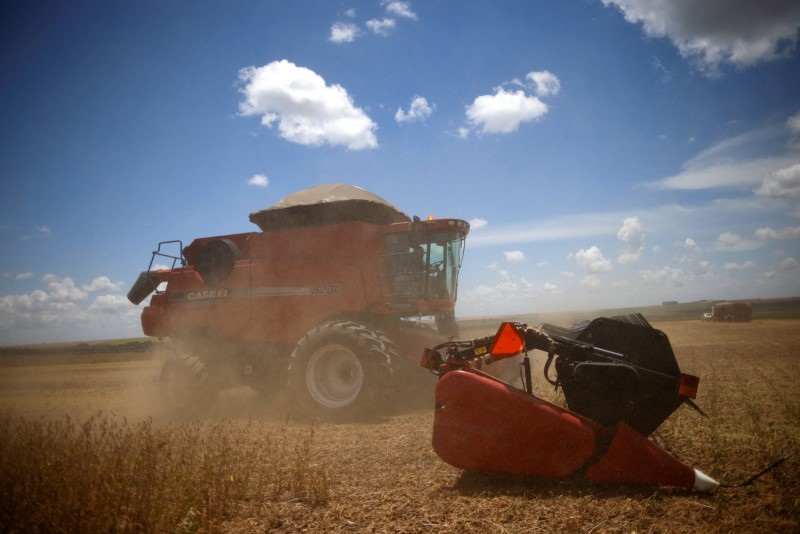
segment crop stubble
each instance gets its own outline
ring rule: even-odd
[[[325,473],[327,499],[313,501],[288,497],[270,503],[267,509],[257,499],[242,503],[223,519],[205,526],[213,530],[232,532],[271,531],[414,532],[434,531],[443,532],[725,532],[742,529],[758,532],[797,532],[800,513],[800,460],[796,457],[747,488],[721,490],[710,497],[676,489],[591,485],[579,480],[535,480],[464,473],[441,462],[429,446],[432,422],[431,395],[436,377],[421,376],[430,386],[419,393],[423,399],[397,407],[393,416],[359,424],[316,424],[308,460]],[[654,440],[690,464],[725,482],[741,480],[800,444],[800,360],[795,350],[800,344],[800,320],[774,320],[737,324],[690,321],[654,324],[668,334],[683,371],[701,376],[698,404],[709,414],[707,419],[684,406],[653,435]],[[167,422],[155,403],[155,380],[161,359],[122,361],[110,355],[90,363],[49,362],[42,365],[0,364],[0,407],[28,417],[87,417],[99,409],[135,420],[152,416],[156,424]],[[228,391],[205,421],[209,426],[221,418],[248,420],[261,432],[304,433],[309,423],[286,422],[278,410],[260,405],[248,391]],[[550,400],[560,399],[544,381],[537,378],[536,393]],[[536,374],[541,376],[542,358],[536,355]]]

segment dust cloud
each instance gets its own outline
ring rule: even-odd
[[[15,354],[8,350],[0,356],[0,410],[33,419],[58,419],[68,416],[74,420],[85,420],[100,413],[133,422],[151,419],[157,423],[179,423],[194,420],[257,419],[282,423],[289,417],[292,400],[285,388],[285,376],[268,391],[258,391],[235,376],[224,377],[226,385],[198,404],[179,409],[170,408],[163,403],[159,379],[164,363],[173,354],[169,342],[150,351],[138,353],[107,353],[84,355],[63,351],[45,355]],[[429,409],[432,405],[436,377],[421,368],[411,370],[403,388],[398,391],[385,414],[358,419],[353,422],[375,422],[376,418]],[[235,375],[235,369],[227,369],[229,375]]]

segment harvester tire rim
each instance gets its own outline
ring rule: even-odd
[[[328,420],[353,420],[385,412],[390,397],[399,372],[396,368],[400,357],[396,346],[385,333],[370,328],[360,323],[346,320],[336,320],[323,323],[313,328],[299,341],[290,358],[289,371],[289,390],[291,394],[290,413],[302,417],[313,416]]]
[[[337,409],[348,405],[354,401],[360,392],[364,381],[364,369],[357,355],[350,349],[342,345],[325,345],[313,353],[306,367],[306,385],[312,398],[325,408]]]

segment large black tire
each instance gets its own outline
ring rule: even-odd
[[[435,316],[435,322],[438,333],[444,336],[457,338],[459,334],[459,328],[453,311],[448,311],[444,312],[441,312]]]
[[[243,368],[244,382],[258,394],[263,403],[280,397],[284,397],[287,380],[286,370],[288,365],[288,359],[291,349],[283,345],[261,345],[250,348]]]
[[[176,348],[173,354],[163,365],[159,381],[161,400],[165,408],[172,412],[188,414],[197,412],[209,406],[214,397],[214,392],[206,365],[198,356],[184,348]]]
[[[316,416],[326,420],[350,420],[382,414],[386,412],[393,393],[395,370],[399,357],[397,346],[382,332],[376,331],[356,322],[339,320],[322,323],[308,332],[297,345],[290,358],[289,371],[289,386],[291,413],[301,416]]]

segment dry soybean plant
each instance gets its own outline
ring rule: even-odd
[[[9,413],[1,413],[0,421],[0,530],[6,532],[109,532],[194,532],[211,530],[243,506],[262,507],[284,500],[303,500],[312,504],[324,501],[328,498],[328,485],[324,469],[310,462],[313,432],[264,432],[251,423],[223,422],[157,426],[150,420],[134,423],[101,413],[80,422],[67,417],[57,420],[31,420]]]

